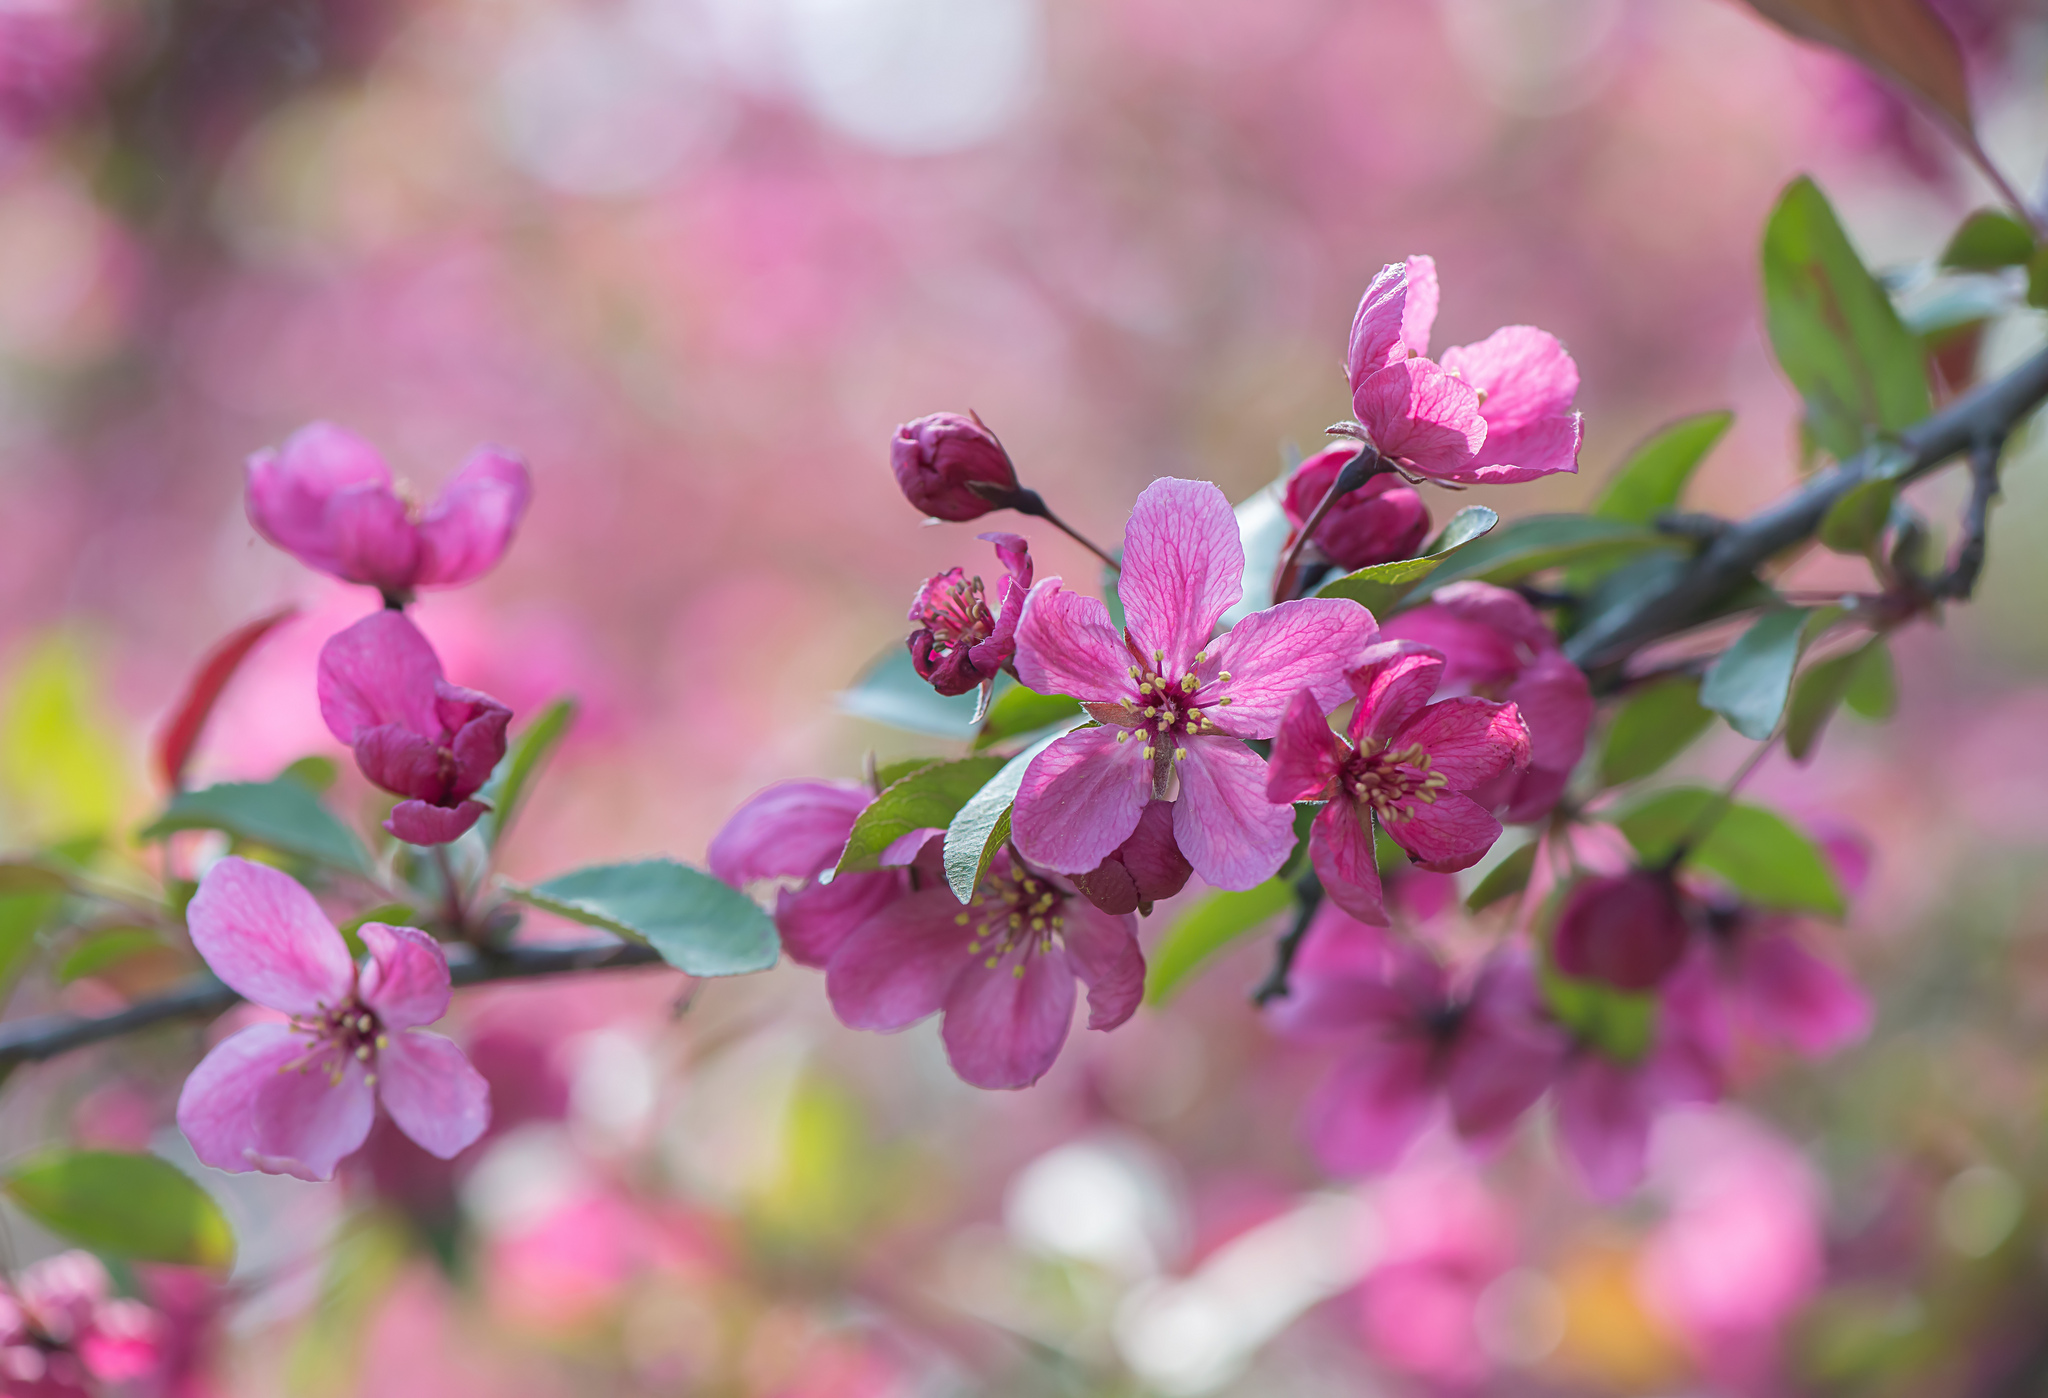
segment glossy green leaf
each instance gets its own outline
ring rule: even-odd
[[[1629,696],[1616,712],[1609,727],[1600,759],[1601,784],[1614,787],[1655,773],[1693,742],[1712,722],[1714,713],[1699,702],[1699,681],[1686,677],[1676,677],[1649,685]]]
[[[1689,477],[1728,430],[1734,419],[1733,412],[1722,410],[1691,415],[1669,425],[1638,445],[1618,468],[1590,513],[1597,517],[1645,526],[1651,525],[1660,515],[1677,508]]]
[[[1893,481],[1881,478],[1864,481],[1847,492],[1828,510],[1819,527],[1818,536],[1823,545],[1835,552],[1851,555],[1865,555],[1879,540],[1889,519],[1898,488]]]
[[[1963,270],[1984,271],[2027,264],[2035,252],[2035,238],[2026,225],[2002,210],[1982,209],[1971,214],[1958,229],[1941,255],[1941,266]]]
[[[1002,692],[993,702],[973,743],[975,750],[983,749],[1005,739],[1033,732],[1078,717],[1082,711],[1078,701],[1067,696],[1041,694],[1021,684],[1014,684]]]
[[[1780,365],[1807,403],[1806,427],[1815,443],[1838,460],[1848,460],[1876,434],[1893,434],[1926,416],[1931,404],[1921,346],[1899,317],[1884,289],[1864,267],[1822,193],[1810,178],[1802,177],[1786,188],[1767,225],[1762,249],[1767,328]]]
[[[958,811],[946,827],[942,859],[950,888],[963,905],[971,901],[975,889],[987,872],[989,864],[1010,833],[1011,809],[1027,767],[1059,734],[1044,739],[1009,760]]]
[[[965,804],[1006,766],[1006,759],[995,755],[929,764],[887,786],[855,821],[836,869],[841,872],[878,870],[882,853],[897,840],[919,828],[946,830]]]
[[[0,1185],[12,1202],[46,1228],[87,1249],[137,1260],[226,1269],[235,1257],[233,1233],[214,1199],[193,1180],[166,1161],[151,1155],[48,1149],[0,1169]]]
[[[527,888],[508,884],[508,892],[529,905],[651,945],[671,966],[697,977],[727,976],[769,969],[779,959],[779,940],[773,921],[750,898],[708,874],[666,858],[583,868]]]
[[[1466,904],[1468,910],[1476,913],[1504,899],[1518,895],[1525,890],[1533,872],[1539,842],[1531,840],[1512,851],[1484,875],[1467,899]]]
[[[1844,695],[1844,702],[1851,711],[1862,717],[1877,720],[1889,718],[1896,709],[1897,695],[1893,663],[1887,640],[1882,635],[1873,637],[1859,652],[1860,660],[1852,673]]]
[[[1471,506],[1458,511],[1420,557],[1373,565],[1332,579],[1317,590],[1317,595],[1348,598],[1364,605],[1377,616],[1390,612],[1419,584],[1459,550],[1493,529],[1498,522],[1497,513],[1485,507]]]
[[[1807,666],[1799,675],[1795,683],[1786,718],[1786,749],[1794,762],[1805,762],[1816,749],[1819,737],[1831,717],[1844,700],[1857,669],[1863,662],[1862,648]]]
[[[1724,799],[1720,793],[1696,787],[1679,787],[1656,793],[1620,814],[1615,821],[1646,864],[1663,863],[1682,840],[1693,841],[1684,863],[1717,874],[1747,901],[1768,908],[1839,915],[1845,906],[1840,887],[1825,856],[1813,841],[1772,811],[1752,805],[1729,803],[1716,814]]]
[[[876,766],[872,779],[872,787],[878,793],[906,776],[936,764],[944,759],[927,756],[918,756]]]
[[[1649,1047],[1656,1020],[1657,1000],[1653,994],[1626,992],[1599,981],[1568,977],[1546,960],[1539,967],[1539,985],[1546,1007],[1576,1038],[1595,1047],[1603,1056],[1625,1063],[1639,1060]]]
[[[574,699],[561,698],[548,705],[533,721],[522,728],[479,797],[493,808],[481,822],[486,843],[494,846],[500,842],[518,813],[535,779],[572,727],[579,709]]]
[[[153,930],[137,927],[101,928],[82,938],[57,965],[55,975],[59,984],[67,984],[99,973],[137,954],[164,949],[168,944]]]
[[[927,681],[918,676],[906,647],[897,645],[868,668],[851,687],[835,696],[838,707],[845,713],[903,730],[964,741],[971,740],[977,730],[974,719],[979,697],[975,692],[950,697],[938,695]]]
[[[141,839],[155,840],[184,829],[216,829],[239,839],[368,877],[375,868],[360,839],[323,805],[318,795],[296,779],[282,778],[268,783],[228,783],[176,794],[162,816],[141,832]]]
[[[298,782],[317,794],[323,795],[333,787],[339,776],[339,768],[332,759],[324,755],[313,754],[300,758],[287,765],[279,774],[280,779],[290,779]]]
[[[1683,548],[1683,541],[1627,521],[1575,514],[1533,515],[1511,521],[1459,550],[1413,589],[1412,597],[1420,598],[1451,582],[1470,579],[1507,584],[1554,567],[1617,562],[1648,550]]]
[[[1214,893],[1171,925],[1148,958],[1145,999],[1156,1006],[1171,996],[1190,975],[1236,939],[1264,925],[1292,906],[1296,898],[1291,884],[1275,878],[1248,890]]]
[[[1765,612],[1706,672],[1698,698],[1704,706],[1720,714],[1741,734],[1759,742],[1770,737],[1784,711],[1794,670],[1803,644],[1809,611],[1802,608],[1781,608]]]

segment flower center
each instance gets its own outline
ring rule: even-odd
[[[1432,805],[1449,781],[1441,774],[1430,771],[1432,758],[1417,743],[1400,750],[1375,752],[1361,749],[1348,763],[1340,784],[1359,804],[1371,807],[1383,821],[1405,819],[1409,815],[1403,804],[1415,801]]]
[[[334,1009],[322,1004],[314,1015],[292,1017],[291,1028],[308,1039],[308,1050],[302,1057],[280,1066],[280,1072],[295,1068],[302,1073],[318,1068],[338,1086],[349,1058],[370,1066],[364,1082],[368,1085],[376,1084],[375,1054],[390,1044],[375,1015],[353,998]]]
[[[1190,667],[1176,678],[1165,672],[1163,651],[1155,649],[1150,662],[1128,666],[1128,673],[1137,686],[1138,698],[1125,704],[1130,726],[1118,734],[1118,742],[1127,741],[1134,732],[1147,740],[1145,755],[1149,759],[1169,750],[1177,761],[1186,754],[1178,744],[1186,739],[1220,732],[1207,712],[1232,703],[1221,687],[1231,680],[1230,672],[1220,672],[1206,682],[1199,678],[1196,668],[1208,661],[1207,651],[1196,654]]]
[[[973,905],[955,916],[955,924],[971,928],[968,952],[982,957],[984,968],[994,970],[1015,954],[1011,973],[1021,979],[1029,956],[1051,949],[1054,937],[1063,931],[1065,895],[1042,878],[1014,869],[998,873],[994,871],[979,885]]]
[[[920,592],[910,618],[933,637],[931,653],[935,659],[943,658],[958,647],[978,644],[992,634],[994,622],[986,602],[983,582],[979,577],[969,578],[957,567],[930,578]]]

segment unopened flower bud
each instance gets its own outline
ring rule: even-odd
[[[1361,486],[1339,497],[1317,526],[1312,542],[1333,565],[1348,571],[1412,556],[1428,534],[1431,520],[1420,494],[1392,473],[1375,475]],[[1341,441],[1304,460],[1287,483],[1282,505],[1293,529],[1299,531],[1359,448],[1355,442]]]
[[[1573,887],[1558,916],[1552,948],[1555,965],[1569,976],[1602,980],[1623,990],[1642,991],[1658,984],[1677,966],[1686,950],[1689,928],[1676,886],[1667,872],[1641,869],[1623,876],[1586,878]]]
[[[900,426],[892,443],[892,467],[905,497],[918,509],[937,518],[958,522],[974,519],[1004,506],[1003,494],[1019,489],[1017,474],[1001,442],[975,417],[951,413],[937,413]]]

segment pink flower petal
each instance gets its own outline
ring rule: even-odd
[[[1059,578],[1049,578],[1034,586],[1026,599],[1016,633],[1015,665],[1021,682],[1040,693],[1067,695],[1091,702],[1115,702],[1136,696],[1136,683],[1128,673],[1133,660],[1110,621],[1105,605],[1097,598],[1064,591]]]
[[[774,916],[784,951],[795,963],[821,969],[855,928],[904,895],[903,875],[894,869],[875,872],[848,872],[835,877],[831,883],[779,891]]]
[[[1530,761],[1533,766],[1570,771],[1583,754],[1595,707],[1587,675],[1559,650],[1539,653],[1503,696],[1516,705],[1530,734]]]
[[[1114,917],[1070,900],[1064,907],[1062,939],[1074,973],[1088,986],[1089,1029],[1110,1030],[1129,1020],[1143,997],[1146,966],[1137,942],[1135,920],[1129,916]]]
[[[1803,1054],[1818,1057],[1866,1037],[1874,1016],[1868,995],[1841,970],[1807,951],[1788,931],[1759,929],[1744,936],[1735,951],[1735,969],[1748,1018],[1756,1028],[1780,1038]]]
[[[471,581],[495,565],[504,552],[529,503],[532,483],[526,466],[511,454],[487,446],[473,454],[418,523],[419,559],[414,581],[421,586],[451,586]]]
[[[449,965],[444,951],[434,939],[418,928],[365,922],[358,931],[370,958],[360,977],[359,998],[387,1030],[402,1030],[432,1023],[446,1013],[451,994]]]
[[[1152,763],[1143,756],[1144,742],[1119,728],[1082,728],[1057,740],[1029,764],[1021,784],[1011,820],[1018,851],[1030,862],[1061,873],[1087,873],[1133,834],[1151,797]]]
[[[384,608],[329,638],[319,656],[317,688],[321,713],[331,733],[344,744],[354,744],[358,731],[393,723],[423,736],[440,735],[435,686],[443,677],[440,661],[426,638],[402,612]]]
[[[1368,610],[1348,600],[1319,598],[1289,601],[1246,617],[1208,649],[1216,672],[1231,674],[1230,681],[1206,685],[1194,695],[1194,703],[1220,731],[1243,738],[1271,738],[1290,702],[1302,691],[1312,692],[1325,714],[1349,697],[1345,676],[1376,634],[1376,624]],[[1222,696],[1229,696],[1229,706],[1215,705]]]
[[[1493,816],[1470,799],[1454,792],[1439,792],[1436,802],[1404,801],[1382,816],[1382,829],[1429,871],[1448,873],[1467,868],[1480,859],[1500,837],[1502,826]]]
[[[1066,952],[1056,948],[991,968],[972,962],[961,974],[946,997],[942,1036],[951,1065],[965,1083],[987,1089],[1017,1089],[1034,1084],[1054,1063],[1070,1028],[1076,996],[1075,972]]]
[[[1412,355],[1426,355],[1429,335],[1438,305],[1438,284],[1433,258],[1412,255],[1403,262],[1386,265],[1374,278],[1362,298],[1354,318],[1346,358],[1347,377],[1354,390],[1369,374]]]
[[[1335,799],[1319,812],[1312,825],[1311,862],[1331,902],[1361,923],[1382,927],[1388,925],[1370,820],[1349,800]]]
[[[1271,877],[1284,865],[1294,846],[1292,805],[1268,801],[1265,789],[1265,764],[1237,739],[1202,737],[1186,741],[1181,748],[1187,758],[1176,763],[1182,788],[1174,808],[1174,837],[1195,872],[1214,888],[1230,890],[1249,889]]]
[[[864,784],[819,781],[793,781],[776,784],[750,798],[728,819],[707,850],[707,866],[716,877],[736,887],[774,877],[812,877],[837,864],[855,819],[874,797]]]
[[[247,509],[252,525],[267,539],[314,568],[337,575],[342,570],[326,511],[332,496],[353,486],[390,487],[390,472],[379,454],[366,441],[328,423],[314,423],[292,435],[280,450],[266,450],[251,457],[247,464]]]
[[[1498,775],[1501,771],[1528,765],[1531,739],[1516,706],[1468,697],[1446,700],[1428,706],[1399,732],[1392,745],[1397,748],[1418,743],[1431,760],[1430,771],[1445,778],[1451,791],[1463,792]]]
[[[1402,462],[1418,475],[1452,479],[1471,462],[1485,440],[1488,430],[1472,387],[1425,359],[1409,359],[1376,371],[1354,388],[1353,405],[1358,418],[1380,453]]]
[[[232,1173],[254,1169],[312,1180],[330,1179],[338,1162],[362,1146],[374,1118],[374,1093],[364,1080],[366,1070],[352,1058],[338,1060],[341,1082],[333,1083],[326,1068],[336,1059],[332,1052],[303,1072],[294,1066],[309,1053],[308,1040],[282,1024],[268,1023],[245,1028],[215,1047],[188,1076],[177,1107],[177,1120],[201,1162]]]
[[[1459,1133],[1482,1148],[1496,1144],[1553,1082],[1564,1062],[1567,1045],[1564,1035],[1542,1013],[1534,979],[1524,958],[1498,956],[1482,971],[1444,1066],[1445,1089]]]
[[[1504,326],[1479,343],[1448,349],[1439,359],[1444,369],[1462,378],[1482,395],[1482,412],[1492,433],[1514,431],[1569,412],[1580,382],[1575,362],[1555,337],[1533,326]]]
[[[1350,748],[1329,727],[1325,707],[1311,691],[1301,690],[1292,700],[1274,737],[1270,760],[1266,770],[1266,793],[1269,801],[1290,803],[1325,798]]]
[[[442,748],[429,738],[394,722],[357,730],[354,747],[358,768],[371,782],[387,792],[431,803],[443,803],[449,787],[441,761]]]
[[[1576,473],[1583,428],[1581,415],[1574,413],[1545,419],[1514,430],[1489,431],[1485,443],[1457,476],[1445,478],[1476,484],[1513,484],[1559,473]]]
[[[1434,651],[1406,641],[1387,641],[1367,647],[1358,666],[1348,676],[1349,686],[1359,699],[1348,728],[1353,741],[1362,745],[1364,739],[1392,740],[1421,712],[1437,689],[1445,659]]]
[[[418,567],[420,544],[404,504],[387,487],[366,485],[347,488],[334,494],[327,507],[327,523],[339,567],[338,575],[347,581],[375,586],[390,592],[401,592],[412,586]]]
[[[230,856],[209,867],[188,907],[187,918],[192,944],[215,974],[234,991],[257,1004],[292,1015],[311,1016],[348,998],[355,984],[355,969],[343,938],[305,887],[282,871]]]
[[[449,1160],[480,1138],[490,1123],[490,1086],[454,1042],[440,1035],[414,1029],[390,1035],[388,1046],[376,1054],[376,1095],[396,1125],[419,1146],[440,1159]]]
[[[447,799],[463,799],[476,792],[487,782],[507,749],[506,732],[512,715],[510,709],[489,696],[442,682],[436,685],[436,709],[445,731],[454,734],[448,746],[455,761]]]
[[[1377,1173],[1397,1162],[1427,1123],[1437,1104],[1430,1046],[1423,1042],[1404,1040],[1378,1044],[1342,1062],[1311,1098],[1306,1114],[1311,1148],[1325,1168],[1337,1174]]]
[[[1180,892],[1192,873],[1192,868],[1176,843],[1173,832],[1172,803],[1154,800],[1148,802],[1133,833],[1119,848],[1118,854],[1136,883],[1140,899],[1149,902],[1169,898]]]
[[[1406,259],[1407,291],[1401,324],[1402,344],[1408,353],[1415,356],[1427,356],[1429,349],[1429,339],[1438,310],[1440,293],[1438,275],[1433,258],[1426,255],[1411,255]]]
[[[1267,1016],[1275,1031],[1291,1039],[1316,1040],[1356,1037],[1362,1032],[1382,1040],[1392,1039],[1415,1028],[1418,1010],[1413,999],[1387,977],[1397,954],[1390,948],[1382,954],[1379,974],[1318,974],[1302,969],[1297,960],[1286,996],[1269,1004]]]
[[[1620,1200],[1633,1190],[1645,1174],[1649,1134],[1654,1108],[1645,1098],[1636,1071],[1585,1051],[1568,1065],[1555,1091],[1559,1137],[1591,1195],[1603,1201]]]
[[[489,808],[480,802],[468,799],[452,807],[444,807],[414,799],[399,803],[383,823],[383,828],[399,840],[421,847],[450,843],[459,838],[475,825]]]
[[[1236,518],[1225,496],[1213,483],[1167,477],[1153,481],[1139,496],[1126,528],[1124,553],[1117,588],[1125,611],[1130,639],[1149,660],[1155,650],[1164,652],[1161,671],[1176,680],[1211,639],[1220,616],[1241,599],[1244,559]]]
[[[875,914],[848,935],[827,963],[827,991],[837,1018],[850,1028],[893,1031],[908,1027],[942,1008],[954,980],[979,961],[980,953],[968,951],[981,932],[974,916],[993,917],[994,909],[981,905],[963,910],[947,888],[937,886],[906,896]],[[971,920],[964,925],[958,920],[964,910]]]

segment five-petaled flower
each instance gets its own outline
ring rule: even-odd
[[[247,513],[258,532],[308,566],[350,582],[376,586],[389,597],[402,599],[419,587],[447,587],[469,582],[489,570],[503,553],[528,504],[532,486],[526,466],[508,453],[489,446],[476,451],[431,505],[416,513],[393,487],[390,470],[374,446],[329,423],[314,423],[293,434],[280,449],[266,449],[249,458],[247,469]]]
[[[1275,803],[1328,799],[1311,826],[1311,861],[1331,900],[1362,922],[1384,926],[1387,921],[1372,829],[1374,822],[1425,868],[1444,873],[1468,867],[1484,855],[1501,833],[1501,824],[1464,793],[1529,760],[1529,737],[1515,706],[1468,697],[1429,703],[1444,663],[1439,653],[1410,643],[1382,642],[1367,648],[1362,665],[1347,677],[1358,700],[1347,729],[1348,742],[1330,730],[1322,697],[1305,690],[1293,699],[1275,740],[1266,793]]]
[[[1128,522],[1119,588],[1128,628],[1119,636],[1101,600],[1064,591],[1056,578],[1033,587],[1017,633],[1016,673],[1032,689],[1080,698],[1097,722],[1054,741],[1027,769],[1013,811],[1013,835],[1024,858],[1056,872],[1087,875],[1133,834],[1150,800],[1171,801],[1175,842],[1195,872],[1214,887],[1244,890],[1275,874],[1293,847],[1293,810],[1266,800],[1264,765],[1242,740],[1272,737],[1292,696],[1306,689],[1325,713],[1345,697],[1344,672],[1353,666],[1373,630],[1370,614],[1354,603],[1331,598],[1290,601],[1247,617],[1219,639],[1212,639],[1219,619],[1241,597],[1245,560],[1235,517],[1222,492],[1212,484],[1165,477],[1142,492]]]
[[[1067,1036],[1075,1005],[1077,979],[1088,987],[1089,1028],[1108,1031],[1128,1020],[1142,998],[1145,970],[1132,917],[1105,915],[1053,878],[1005,850],[999,851],[964,909],[947,886],[940,857],[942,840],[931,838],[910,869],[919,887],[875,913],[843,940],[826,967],[828,993],[838,1018],[850,1027],[886,1031],[900,1030],[935,1013],[943,1013],[942,1038],[954,1072],[971,1085],[991,1089],[1022,1088],[1035,1082],[1052,1066]]]
[[[279,870],[230,856],[210,867],[188,907],[192,944],[216,976],[247,1000],[289,1016],[288,1023],[264,1022],[242,1029],[212,1049],[188,1077],[178,1101],[177,1120],[201,1162],[234,1173],[253,1169],[311,1180],[330,1179],[339,1160],[361,1148],[380,1104],[404,1133],[433,1155],[450,1159],[481,1136],[489,1120],[488,1087],[453,1041],[421,1029],[444,1015],[451,995],[449,965],[439,945],[419,929],[365,922],[358,932],[370,956],[359,971],[342,936],[304,887]]]
[[[384,827],[397,838],[421,846],[455,841],[489,809],[473,798],[504,755],[510,710],[485,694],[447,684],[431,644],[402,612],[386,609],[363,619],[328,640],[319,657],[317,689],[322,716],[335,737],[353,748],[359,769],[375,785],[406,798],[395,806]]]
[[[986,533],[978,537],[993,544],[1007,571],[998,591],[997,610],[991,615],[981,578],[968,578],[958,566],[928,579],[915,598],[908,619],[918,626],[907,641],[916,672],[942,695],[952,696],[992,685],[996,675],[1010,665],[1015,649],[1015,632],[1034,571],[1026,540],[1013,533]]]
[[[1580,381],[1575,363],[1554,336],[1530,326],[1504,326],[1479,343],[1445,350],[1439,362],[1427,358],[1429,333],[1437,311],[1438,287],[1434,260],[1418,255],[1384,267],[1369,286],[1356,313],[1347,354],[1347,371],[1357,421],[1376,450],[1414,475],[1455,483],[1509,483],[1576,469],[1581,433],[1580,416],[1570,409]]]

